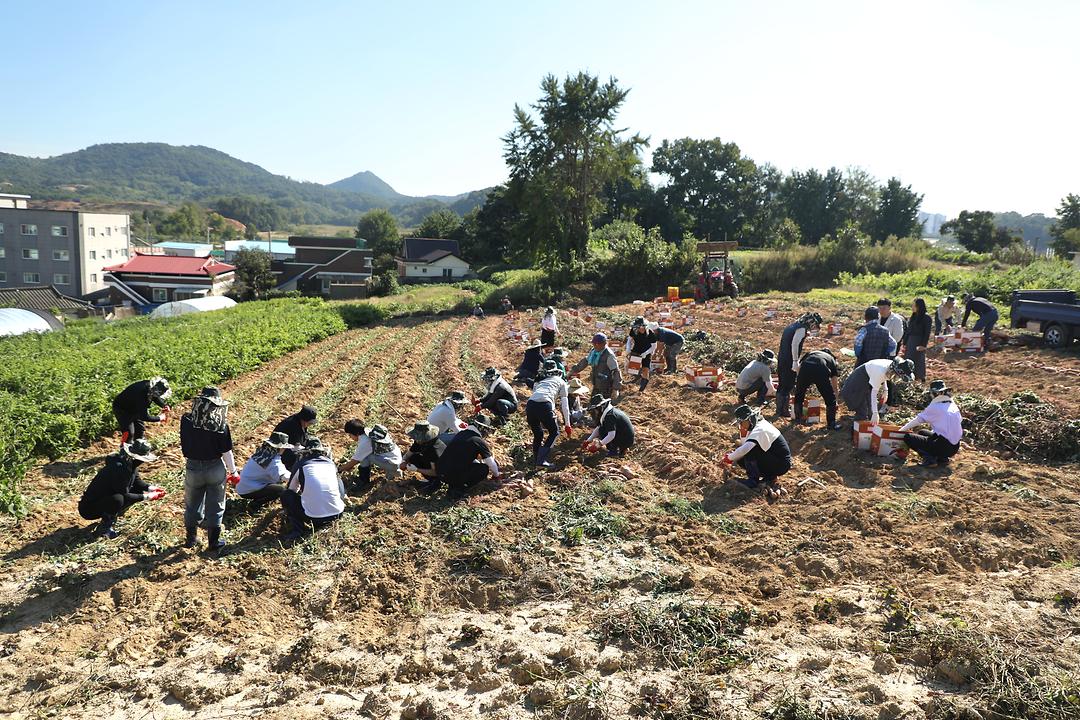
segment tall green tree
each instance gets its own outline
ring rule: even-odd
[[[174,237],[189,238],[198,238],[204,236],[207,228],[207,218],[206,211],[194,202],[185,202],[178,209],[171,213],[159,224],[158,229],[161,234]]]
[[[510,171],[509,190],[523,217],[514,254],[539,260],[567,278],[580,272],[587,252],[589,236],[594,219],[604,210],[603,193],[606,184],[628,175],[640,163],[639,150],[647,142],[637,134],[626,139],[615,125],[618,112],[629,93],[612,78],[605,83],[586,73],[578,73],[560,81],[553,75],[546,76],[541,83],[541,97],[532,107],[535,117],[519,105],[514,108],[514,127],[504,138],[504,157]]]
[[[879,210],[881,187],[877,180],[868,171],[861,167],[851,166],[844,171],[845,192],[850,202],[851,219],[864,234],[872,235],[875,220]]]
[[[1069,231],[1080,231],[1080,195],[1070,193],[1062,200],[1057,212],[1058,218],[1051,228],[1051,233],[1054,238],[1052,246],[1058,255],[1067,258],[1069,253],[1080,249],[1073,246],[1077,233]]]
[[[670,205],[684,209],[692,219],[690,230],[695,236],[715,240],[738,240],[757,212],[760,191],[758,169],[754,161],[743,155],[736,143],[725,143],[719,138],[705,140],[683,138],[673,141],[664,141],[653,153],[652,172],[668,176],[668,182],[660,191]]]
[[[880,191],[878,207],[869,234],[874,241],[880,243],[890,236],[898,238],[913,237],[921,237],[922,224],[919,219],[919,211],[923,196],[913,192],[910,185],[904,187],[898,178],[892,177]]]
[[[794,171],[784,179],[780,189],[780,197],[786,217],[790,218],[800,227],[805,243],[816,245],[827,235],[835,236],[838,232],[851,218],[851,199],[846,195],[843,174],[833,166],[824,175],[815,169],[802,172]]]
[[[368,246],[373,252],[375,256],[386,255],[395,256],[401,250],[401,235],[396,219],[387,209],[375,209],[365,213],[358,222],[355,237],[366,240]]]
[[[963,210],[958,217],[943,224],[941,230],[942,234],[950,234],[954,236],[959,244],[968,250],[973,252],[988,253],[999,247],[1007,246],[1013,239],[1011,234],[1003,228],[997,227],[994,221],[994,214],[989,211],[971,211]]]
[[[451,210],[443,209],[431,213],[423,219],[415,231],[415,237],[437,239],[449,239],[461,224],[461,217]]]
[[[237,300],[252,300],[264,297],[275,285],[275,280],[271,268],[271,255],[262,249],[243,248],[235,256],[232,263],[236,269],[234,275],[234,283],[230,294]]]
[[[505,184],[493,188],[487,196],[484,204],[476,210],[475,219],[468,223],[465,219],[455,238],[459,240],[465,259],[471,262],[484,262],[488,263],[504,261],[514,255],[514,238],[519,235],[518,229],[524,222],[523,216]]]

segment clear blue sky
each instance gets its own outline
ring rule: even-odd
[[[1080,192],[1080,40],[1080,3],[1067,0],[932,2],[594,2],[555,0],[539,3],[475,2],[366,3],[339,1],[35,2],[6,4],[1,15],[6,103],[0,118],[0,151],[47,157],[103,142],[144,141],[207,145],[293,178],[327,183],[369,169],[406,194],[453,194],[498,183],[505,178],[500,138],[511,126],[513,104],[535,101],[541,76],[588,70],[632,88],[619,123],[652,138],[717,137],[736,142],[755,160],[790,168],[861,165],[883,180],[895,174],[925,195],[924,210],[954,214],[963,208],[1052,213],[1066,192]]]

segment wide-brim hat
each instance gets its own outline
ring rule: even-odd
[[[439,434],[438,428],[426,422],[421,422],[415,424],[406,434],[415,441],[420,442],[425,442],[433,440],[437,438]]]
[[[450,395],[445,398],[455,405],[465,405],[468,401],[464,392],[455,390],[450,393]]]
[[[198,397],[211,403],[218,406],[228,406],[229,402],[223,398],[220,389],[215,386],[208,386],[203,388]]]
[[[328,457],[331,453],[330,449],[319,437],[309,437],[303,447],[302,454],[307,455],[322,455]]]
[[[734,412],[734,420],[732,424],[747,421],[756,416],[759,416],[760,411],[748,405],[744,404],[737,407]]]
[[[172,391],[166,379],[160,376],[156,376],[150,379],[150,394],[159,399],[167,399],[172,396]]]
[[[501,376],[501,375],[498,369],[493,367],[488,367],[481,374],[481,379],[492,380]]]
[[[572,378],[568,384],[568,389],[571,394],[584,395],[588,395],[590,391],[589,388],[583,384],[579,378]]]
[[[929,385],[929,390],[931,393],[936,395],[941,394],[948,394],[952,391],[943,380],[938,379],[933,381]]]
[[[297,414],[300,420],[305,421],[315,421],[317,418],[317,412],[315,408],[309,405],[303,405]]]
[[[534,338],[526,348],[527,349],[539,348],[543,346],[543,344],[539,338]]]
[[[894,359],[891,365],[891,370],[899,376],[906,378],[911,378],[914,373],[914,362],[908,359],[904,359],[897,357],[899,358]]]
[[[545,313],[550,314],[555,312],[555,308],[552,306],[547,306],[545,310]]]
[[[600,410],[607,406],[611,400],[599,394],[592,395],[592,397],[587,408],[590,411]]]
[[[144,463],[156,461],[158,457],[154,452],[150,443],[142,439],[137,439],[129,443],[122,444],[122,452],[129,457]]]
[[[494,426],[490,422],[487,417],[482,414],[478,414],[468,421],[468,424],[476,427],[482,430],[489,432],[494,430]]]
[[[265,444],[276,449],[289,449],[293,447],[293,445],[286,434],[282,432],[273,432],[265,442]]]

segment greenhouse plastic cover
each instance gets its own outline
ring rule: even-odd
[[[195,298],[165,303],[156,308],[151,314],[151,318],[166,318],[196,312],[202,312],[230,308],[235,306],[236,302],[228,297],[220,296],[206,296],[208,297]]]
[[[60,323],[45,314],[29,310],[13,308],[2,308],[0,312],[0,336],[20,335],[29,332],[44,333],[62,327]]]

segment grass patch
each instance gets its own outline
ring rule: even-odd
[[[902,494],[899,499],[884,501],[876,504],[875,508],[893,512],[908,517],[911,521],[915,522],[928,517],[939,517],[944,514],[943,509],[938,502],[931,500],[927,501],[918,496],[916,492],[908,491]]]
[[[579,545],[586,539],[607,539],[627,536],[629,524],[625,517],[611,511],[604,506],[595,492],[589,490],[576,489],[563,492],[556,496],[548,530],[561,539],[563,543],[572,546]]]
[[[432,527],[438,530],[448,539],[456,541],[462,544],[469,544],[473,542],[478,532],[489,525],[503,521],[502,516],[484,509],[464,506],[455,506],[443,512],[434,514],[430,516]]]
[[[741,637],[752,618],[751,612],[741,607],[729,610],[707,603],[676,602],[661,604],[655,603],[639,603],[609,613],[602,620],[597,633],[602,644],[617,641],[650,654],[672,668],[694,667],[703,671],[715,673],[727,670],[747,660],[749,656]]]
[[[659,507],[662,512],[684,521],[689,521],[707,524],[719,531],[728,534],[734,534],[746,530],[745,524],[725,514],[710,514],[705,511],[700,502],[690,500],[680,496],[668,496],[660,502]]]

